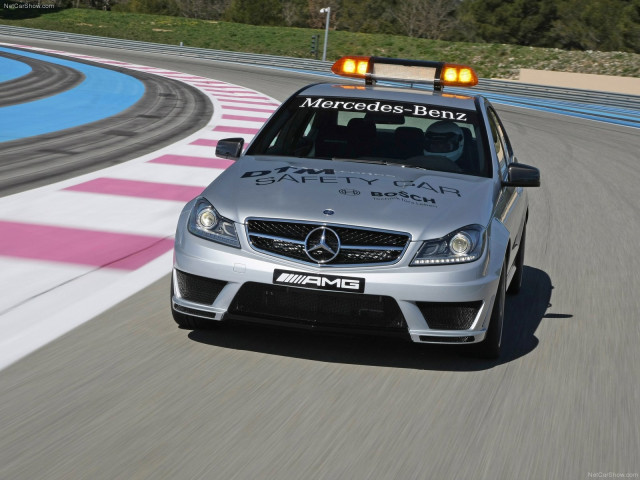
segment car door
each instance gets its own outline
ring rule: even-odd
[[[514,261],[518,250],[526,213],[526,199],[524,189],[520,187],[512,187],[502,186],[496,209],[496,216],[505,225],[509,232],[511,248],[509,255],[510,262]],[[500,119],[492,106],[488,106],[487,110],[492,139],[497,157],[500,177],[502,181],[506,181],[508,177],[508,166],[516,161],[513,150]]]

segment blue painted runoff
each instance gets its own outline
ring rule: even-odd
[[[22,62],[4,57],[0,56],[0,84],[4,82],[16,79],[26,75],[32,71],[30,66]],[[0,85],[1,89],[2,85]]]
[[[144,84],[136,78],[116,71],[72,61],[9,48],[0,48],[0,51],[13,53],[72,68],[84,74],[85,78],[80,84],[59,94],[25,103],[0,108],[0,142],[16,140],[79,126],[104,119],[118,114],[132,106],[141,99],[145,91]]]

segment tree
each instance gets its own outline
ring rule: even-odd
[[[188,18],[207,19],[220,19],[230,4],[232,0],[175,0],[180,11],[180,15]]]
[[[423,37],[433,39],[442,39],[451,28],[455,25],[456,21],[455,13],[458,3],[451,0],[405,0],[400,2],[396,7],[393,14],[397,20],[400,28],[406,35],[413,37]]]
[[[553,42],[561,48],[583,50],[621,51],[638,49],[638,15],[640,8],[638,1],[633,2],[628,0],[564,0],[558,6],[558,18],[554,21],[550,34]],[[634,42],[633,32],[637,33]]]
[[[466,0],[461,7],[461,17],[468,29],[472,31],[476,38],[488,42],[540,46],[544,45],[553,21],[556,17],[556,5],[563,0]]]
[[[396,7],[395,3],[388,0],[343,0],[340,12],[340,29],[353,32],[372,33],[398,33],[398,29],[395,25],[395,19],[392,13]]]
[[[605,50],[640,51],[640,0],[465,0],[460,8],[461,18],[468,31],[472,32],[468,39],[490,42],[584,50]]]
[[[566,49],[616,51],[632,50],[639,51],[640,43],[640,2],[627,0],[564,0],[558,6],[558,18],[554,21],[551,36],[555,44]]]
[[[176,0],[130,0],[127,5],[128,10],[132,12],[162,15],[176,16],[179,14],[179,10],[175,1]]]
[[[308,4],[307,0],[283,0],[282,7],[282,14],[284,25],[288,26],[303,27],[307,27],[309,18]]]
[[[282,7],[280,0],[232,0],[232,1],[224,16],[226,20],[232,22],[256,25],[277,25],[281,23]]]
[[[640,0],[631,0],[625,8],[622,16],[623,42],[626,49],[636,53],[640,53]]]
[[[311,28],[321,29],[325,27],[326,14],[320,12],[321,8],[329,7],[331,8],[330,17],[330,24],[333,29],[337,29],[338,25],[337,17],[338,17],[340,2],[337,0],[308,0],[309,21],[307,25]]]

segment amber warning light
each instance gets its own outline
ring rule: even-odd
[[[365,78],[366,74],[369,73],[369,61],[371,57],[352,56],[348,57],[343,57],[334,63],[331,69],[333,73],[338,75],[356,78]]]
[[[352,78],[363,78],[368,85],[380,80],[392,81],[413,84],[433,84],[435,90],[440,90],[445,86],[472,87],[478,83],[477,73],[469,66],[440,62],[361,56],[345,56],[334,63],[331,70],[334,74]]]

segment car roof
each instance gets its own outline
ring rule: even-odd
[[[439,92],[428,89],[411,88],[405,87],[358,85],[348,84],[336,84],[322,83],[310,85],[298,92],[298,96],[307,96],[333,98],[340,98],[395,101],[434,105],[475,111],[477,107],[475,102],[479,95],[466,95],[455,93]]]

